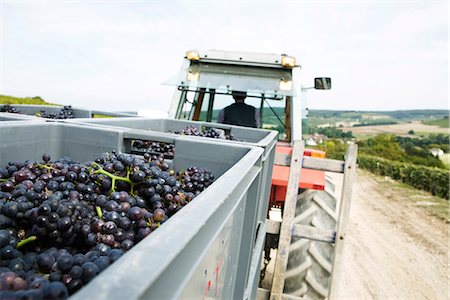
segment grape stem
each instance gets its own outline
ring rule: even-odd
[[[37,237],[35,236],[31,236],[27,238],[22,240],[17,244],[16,249],[18,249],[23,246],[26,245],[26,244],[31,242],[37,240]]]
[[[101,207],[97,206],[96,207],[96,211],[99,218],[102,218],[102,214],[103,215]]]
[[[37,167],[41,168],[45,168],[49,170],[53,170],[56,168],[53,168],[53,167],[41,164],[36,164]]]
[[[102,168],[102,166],[95,162],[92,162],[89,172],[92,174],[102,174],[107,176],[112,179],[110,180],[112,181],[111,186],[111,191],[115,193],[115,184],[116,180],[123,181],[131,185],[131,192],[133,195],[134,185],[136,184],[129,179],[130,172],[131,171],[127,170],[127,177],[123,177],[112,174],[106,171]],[[93,171],[93,166],[99,168]]]

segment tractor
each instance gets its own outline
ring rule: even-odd
[[[304,98],[307,89],[326,90],[331,89],[331,79],[324,77],[314,79],[314,87],[303,87],[299,78],[300,68],[295,57],[284,54],[267,54],[212,50],[202,51],[197,50],[186,52],[180,72],[165,83],[176,87],[168,117],[174,119],[217,123],[220,110],[234,102],[232,94],[237,91],[246,93],[245,103],[255,107],[260,120],[259,128],[279,131],[275,154],[275,161],[292,154],[294,141],[302,140],[302,122],[307,115]],[[335,248],[334,244],[316,240],[297,239],[293,237],[291,242],[297,245],[290,248],[289,258],[283,284],[284,294],[305,299],[323,299],[328,297],[331,283],[332,272],[331,268]],[[298,183],[298,199],[295,210],[295,221],[311,227],[332,230],[336,229],[338,204],[333,192],[335,187],[324,171],[301,167]],[[283,214],[290,171],[290,166],[275,163],[273,167],[268,209],[279,208]],[[269,264],[271,248],[278,248],[278,234],[267,232],[264,250],[264,265]],[[323,151],[305,148],[301,156],[316,158],[326,158]],[[261,273],[264,277],[265,267]]]

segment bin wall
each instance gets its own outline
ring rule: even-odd
[[[53,159],[57,159],[66,156],[78,161],[83,160],[87,161],[95,158],[101,153],[119,149],[119,140],[121,136],[121,131],[106,130],[101,128],[93,129],[71,125],[65,125],[57,123],[34,122],[29,123],[25,126],[15,125],[4,125],[0,123],[0,141],[0,161],[3,165],[10,161],[19,160],[23,160],[42,161],[42,155],[45,153],[49,154]]]
[[[35,117],[21,114],[12,113],[8,113],[0,112],[0,122],[11,121],[27,121],[38,120]]]

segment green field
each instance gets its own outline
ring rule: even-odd
[[[450,128],[450,122],[448,118],[444,118],[442,119],[438,119],[423,121],[423,124],[430,125],[438,126],[444,128]]]
[[[349,111],[327,110],[317,110],[309,109],[309,124],[314,127],[323,124],[329,124],[332,126],[339,126],[333,124],[338,124],[344,122],[362,124],[368,126],[375,125],[392,124],[399,123],[397,124],[426,120],[432,121],[435,120],[442,120],[449,115],[449,110],[407,110],[385,111]],[[446,126],[448,129],[448,120]]]
[[[450,153],[444,153],[440,158],[444,163],[446,166],[450,167]]]
[[[17,104],[38,105],[60,105],[58,104],[50,103],[39,97],[28,97],[22,98],[4,95],[0,95],[0,104]]]

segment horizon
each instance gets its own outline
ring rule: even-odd
[[[418,108],[404,109],[383,110],[371,109],[358,110],[350,109],[334,109],[322,108],[318,109],[314,108],[306,108],[310,111],[325,111],[348,112],[383,112],[406,111],[448,111],[450,117],[450,108],[430,108],[422,109]],[[86,109],[91,109],[88,107],[83,107],[71,105],[70,103],[55,103],[41,97],[39,95],[33,96],[17,97],[13,95],[8,95],[0,94],[0,96],[19,98],[31,98],[38,97],[45,101],[53,104],[62,105],[70,105],[75,108]],[[10,104],[13,105],[27,105],[25,104]],[[1,103],[0,101],[0,105],[6,105],[6,103]],[[37,105],[35,104],[29,104],[32,105]]]

